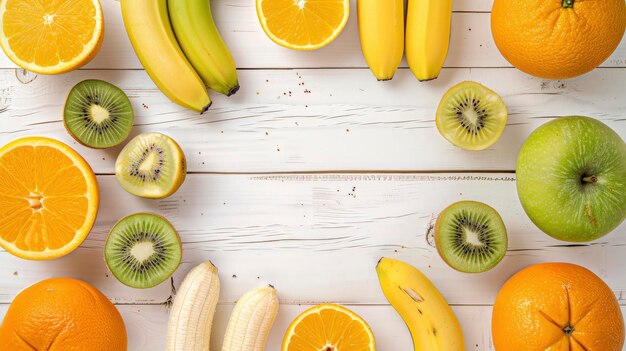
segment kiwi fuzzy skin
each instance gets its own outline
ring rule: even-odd
[[[179,176],[177,177],[175,182],[177,185],[173,187],[170,191],[166,193],[161,197],[154,197],[155,199],[159,199],[168,197],[174,194],[181,187],[184,182],[186,178],[187,170],[187,166],[186,157],[182,149],[178,143],[173,139],[172,140],[174,145],[178,151],[181,155],[181,160]]]
[[[499,213],[494,208],[484,203],[476,201],[467,200],[463,201],[456,202],[448,206],[443,210],[437,218],[434,228],[433,235],[435,246],[439,255],[444,262],[450,267],[459,272],[473,274],[482,273],[491,269],[498,265],[504,257],[504,255],[497,261],[491,267],[484,271],[476,271],[478,272],[460,270],[453,265],[445,258],[446,256],[442,249],[442,245],[439,243],[438,234],[441,230],[443,219],[442,221],[443,216],[441,214],[445,213],[449,209],[454,206],[460,203],[475,204],[479,206],[485,206],[492,210],[496,213]],[[505,231],[505,241],[508,247],[508,237]]]
[[[462,271],[451,265],[450,264],[446,259],[440,244],[439,241],[437,233],[439,233],[441,229],[442,222],[442,217],[440,214],[437,218],[434,229],[434,233],[433,238],[434,238],[435,246],[439,255],[446,264],[450,267],[459,272],[466,273]],[[450,208],[453,204],[445,208],[441,213],[443,213]]]
[[[182,242],[180,236],[178,232],[168,219],[163,216],[162,215],[150,212],[137,212],[124,217],[116,222],[111,228],[108,234],[107,239],[104,246],[106,248],[109,242],[112,233],[114,229],[119,224],[127,218],[131,216],[138,215],[149,215],[157,217],[163,220],[171,226],[175,235],[178,243],[180,254],[181,252],[178,262],[175,263],[176,268],[174,272],[178,269],[182,261],[183,253]],[[128,286],[139,289],[147,289],[153,287],[157,285],[144,287],[132,286],[128,285]],[[119,282],[126,285],[110,268],[109,269]],[[106,255],[104,255],[104,259],[108,269],[109,264],[106,260]]]

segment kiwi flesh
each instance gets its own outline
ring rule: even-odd
[[[138,134],[122,149],[116,161],[115,170],[116,177],[121,186],[130,193],[140,197],[161,199],[171,195],[182,185],[186,176],[186,161],[184,153],[178,144],[171,137],[155,132]]]
[[[486,87],[476,82],[466,81],[458,84],[449,89],[442,99],[438,107],[436,117],[436,124],[439,131],[444,138],[454,145],[466,150],[483,150],[494,144],[501,136],[507,123],[508,113],[506,106],[499,95]]]
[[[506,254],[508,242],[506,228],[502,219],[496,210],[486,204],[474,201],[461,201],[448,206],[438,217],[435,226],[434,236],[436,248],[444,261],[451,267],[459,271],[469,273],[477,273],[489,270],[496,266]]]
[[[121,283],[134,288],[151,288],[161,283],[170,277],[176,270],[181,262],[182,254],[182,245],[178,234],[169,221],[161,216],[149,213],[137,213],[124,218],[114,225],[110,232],[105,245],[105,258],[107,265],[112,273]]]
[[[86,146],[94,148],[107,148],[115,146],[123,142],[129,135],[133,126],[134,115],[131,103],[126,94],[119,88],[107,82],[100,80],[84,80],[73,87],[69,93],[65,104],[63,118],[65,127],[75,140]]]

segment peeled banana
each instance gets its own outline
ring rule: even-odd
[[[414,267],[401,261],[382,257],[376,267],[381,287],[386,298],[404,320],[410,331],[413,341],[415,351],[466,351],[463,333],[457,318],[443,297],[429,279]]]
[[[437,78],[442,68],[447,55],[450,38],[452,10],[452,0],[408,0],[406,31],[406,56],[408,64],[417,79],[421,81],[431,80]]]
[[[166,351],[209,351],[212,322],[219,296],[220,286],[217,269],[209,260],[193,268],[184,279],[176,295],[169,317],[166,344]]]
[[[211,103],[207,90],[200,77],[186,58],[177,41],[172,30],[168,13],[166,0],[121,0],[121,8],[126,30],[136,54],[147,72],[157,86],[166,96],[179,105],[202,113],[208,109]]]
[[[365,59],[375,77],[380,81],[388,80],[392,79],[402,59],[404,51],[404,0],[357,0],[357,11],[359,31],[361,46]]]
[[[263,351],[270,331],[278,311],[279,305],[276,291],[273,286],[270,285],[252,290],[242,296],[237,303],[231,315],[223,342],[222,351]]]
[[[213,19],[209,0],[167,0],[169,14],[173,29],[180,45],[187,58],[208,87],[227,96],[234,94],[239,88],[235,62],[229,50],[220,35]]]

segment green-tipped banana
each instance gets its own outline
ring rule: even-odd
[[[146,71],[160,90],[174,102],[182,106],[203,113],[210,107],[211,101],[206,88],[201,79],[185,56],[176,40],[169,21],[166,0],[121,0],[122,15],[127,33],[136,54]]]
[[[213,19],[209,0],[167,0],[170,19],[174,32],[181,47],[187,58],[191,63],[206,85],[211,89],[229,96],[235,93],[239,88],[235,63],[229,50],[220,35]]]

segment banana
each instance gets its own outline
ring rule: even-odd
[[[146,71],[157,86],[166,96],[179,105],[203,113],[208,109],[211,103],[207,90],[202,81],[183,53],[173,33],[169,19],[166,0],[121,0],[122,14],[126,30],[135,52]]]
[[[406,57],[409,66],[418,80],[423,81],[435,79],[437,78],[443,66],[448,50],[450,37],[452,10],[452,0],[408,0],[406,31]]]
[[[167,0],[170,18],[174,32],[183,51],[206,85],[216,91],[229,96],[235,93],[239,88],[235,62],[228,48],[222,39],[215,24],[213,19],[209,0]]]
[[[209,260],[193,268],[184,279],[176,295],[169,317],[166,344],[166,351],[209,351],[211,328],[219,296],[220,284],[217,269]]]
[[[465,351],[463,332],[455,315],[443,297],[429,279],[417,269],[404,262],[387,258],[382,258],[376,267],[381,287],[385,296],[403,319],[411,332],[415,351]]]
[[[223,343],[222,351],[263,351],[265,347],[266,341],[278,311],[279,305],[276,291],[273,286],[269,285],[248,292],[240,298],[235,307],[230,318]]]
[[[383,81],[392,79],[402,59],[404,51],[404,0],[358,0],[357,5],[358,25],[362,51],[366,61],[372,72],[379,81]]]

